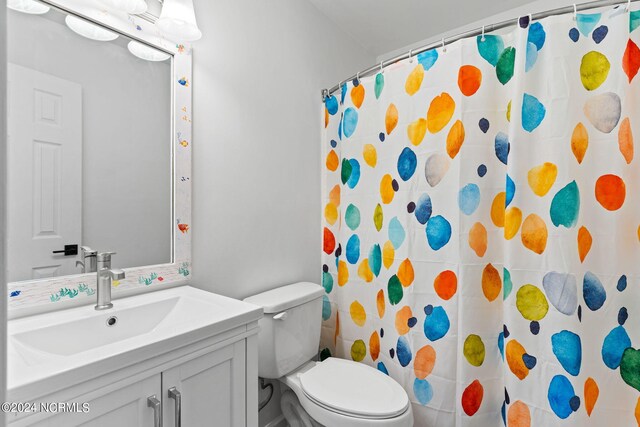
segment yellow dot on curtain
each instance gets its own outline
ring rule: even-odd
[[[592,237],[590,233],[586,227],[582,226],[578,231],[577,241],[579,257],[581,262],[582,263],[588,254],[591,248],[592,244]]]
[[[421,86],[424,76],[424,67],[419,63],[411,72],[407,78],[405,85],[405,89],[407,93],[411,96],[418,92]]]
[[[557,167],[554,163],[546,162],[541,165],[534,167],[528,171],[528,183],[534,194],[541,197],[547,194],[555,182],[558,172]]]
[[[353,361],[359,362],[363,360],[366,356],[366,346],[363,340],[359,339],[352,344],[351,351],[351,356]]]
[[[509,407],[507,415],[507,425],[510,427],[531,427],[531,416],[529,408],[524,402],[519,400],[512,403]]]
[[[584,386],[585,408],[588,416],[590,416],[594,408],[599,395],[599,388],[597,384],[593,378],[589,377],[585,382]]]
[[[331,150],[328,154],[326,160],[326,166],[328,170],[332,171],[336,171],[338,167],[339,163],[339,159],[338,156],[334,150]]]
[[[391,241],[386,241],[383,247],[382,253],[383,263],[386,269],[389,269],[393,263],[395,259],[395,250]]]
[[[371,144],[365,144],[363,148],[363,157],[367,165],[371,167],[375,167],[377,163],[377,152],[375,147]]]
[[[377,331],[375,331],[371,334],[369,342],[369,349],[372,360],[375,361],[378,359],[380,351],[380,339]]]
[[[334,344],[335,346],[337,342],[337,338],[340,334],[340,315],[339,311],[336,311],[336,325],[334,335]]]
[[[587,150],[589,142],[589,138],[587,130],[585,126],[580,122],[575,126],[571,139],[571,148],[574,155],[578,163],[581,164],[583,160]]]
[[[505,223],[504,236],[506,240],[511,240],[516,235],[519,230],[522,220],[522,213],[520,209],[516,207],[510,207],[505,212]]]
[[[370,268],[368,258],[364,258],[361,262],[358,268],[358,276],[366,282],[369,283],[373,281],[374,277],[373,273]]]
[[[359,326],[363,326],[366,322],[366,313],[364,307],[357,301],[352,302],[350,306],[350,314],[352,319],[355,324]]]
[[[332,203],[328,203],[325,207],[325,213],[324,211],[326,221],[331,225],[334,225],[337,219],[338,215],[337,209],[335,205]]]
[[[408,333],[410,331],[410,327],[408,325],[409,319],[413,316],[410,306],[405,306],[399,310],[396,314],[395,323],[395,328],[399,335],[403,335]]]
[[[633,137],[629,118],[627,117],[621,122],[618,137],[619,149],[627,164],[630,164],[633,159],[634,154],[634,150]]]
[[[427,123],[429,132],[436,133],[443,129],[448,124],[452,117],[455,109],[455,103],[452,97],[448,93],[444,92],[437,96],[431,101],[427,114]]]
[[[397,276],[403,286],[406,287],[410,286],[413,282],[415,273],[411,262],[408,258],[403,261],[398,268]]]
[[[491,207],[491,219],[495,226],[500,227],[504,227],[505,215],[506,192],[499,192],[494,198]]]
[[[475,252],[478,257],[483,257],[486,252],[488,244],[488,240],[487,231],[483,224],[477,221],[472,227],[469,232],[468,243],[471,249]]]
[[[511,99],[508,103],[506,111],[506,118],[508,122],[510,122],[511,116],[511,110],[512,102]]]
[[[420,118],[415,121],[409,124],[407,128],[407,132],[409,140],[414,146],[418,146],[423,140],[426,133],[427,127],[427,120],[423,118]]]
[[[380,318],[383,318],[385,313],[386,307],[384,292],[383,290],[379,290],[376,297],[376,304],[378,312]]]
[[[469,334],[465,340],[463,346],[463,353],[467,361],[473,366],[478,367],[482,365],[484,361],[485,357],[485,346],[480,336],[473,334]]]
[[[329,201],[336,206],[340,206],[340,187],[339,185],[335,185],[332,189],[329,194]]]
[[[360,84],[358,86],[354,86],[351,91],[351,99],[355,107],[359,109],[361,106],[364,100],[365,96],[365,90],[364,85]]]
[[[377,204],[375,209],[374,212],[373,218],[374,224],[375,227],[378,232],[382,229],[383,221],[383,212],[382,208],[380,204]]]
[[[338,282],[339,286],[343,286],[348,282],[349,278],[349,273],[348,268],[346,262],[341,260],[338,264]]]
[[[529,374],[529,370],[526,366],[523,360],[522,356],[526,354],[526,350],[524,348],[519,342],[513,339],[507,343],[505,351],[505,356],[509,367],[512,373],[518,378],[522,380]]]
[[[432,371],[434,367],[436,360],[436,353],[432,346],[426,345],[416,352],[414,363],[414,372],[417,378],[422,379],[426,378]]]
[[[393,188],[393,179],[390,174],[385,174],[382,179],[380,185],[380,193],[383,204],[389,204],[393,199],[395,195],[395,192]]]
[[[585,88],[590,91],[594,90],[601,86],[607,78],[610,68],[610,62],[604,54],[596,51],[591,51],[583,56],[580,68],[580,74],[582,83]]]
[[[483,270],[481,280],[483,293],[489,302],[494,301],[500,294],[502,287],[502,280],[496,268],[491,264],[487,264]]]
[[[543,292],[537,287],[530,284],[525,284],[517,291],[516,298],[516,306],[518,310],[525,319],[531,321],[537,321],[541,320],[546,316],[549,307],[548,302]]]
[[[399,120],[397,108],[392,102],[387,109],[385,117],[385,123],[386,132],[389,136],[395,128]]]
[[[526,248],[538,254],[542,254],[546,247],[548,235],[547,227],[543,219],[535,214],[531,214],[525,218],[521,228],[521,241]]]
[[[325,106],[324,113],[324,123],[325,129],[328,126],[329,122],[329,115],[328,110]]]
[[[465,131],[463,123],[458,119],[452,126],[448,134],[446,142],[446,149],[448,154],[451,159],[455,158],[460,150],[465,138]]]

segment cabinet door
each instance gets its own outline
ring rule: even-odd
[[[154,395],[161,401],[161,377],[159,374],[105,394],[87,401],[89,405],[87,413],[59,413],[42,421],[33,424],[34,426],[67,427],[75,426],[92,427],[154,427],[154,410],[147,405],[147,398]],[[81,399],[76,399],[77,402],[84,403]]]
[[[186,427],[193,426],[238,427],[246,425],[245,401],[246,397],[245,352],[245,341],[243,340],[226,347],[203,355],[176,367],[163,372],[162,376],[164,427],[176,427],[176,406],[177,400],[169,397],[169,389],[175,388],[180,394],[181,406],[181,426]]]

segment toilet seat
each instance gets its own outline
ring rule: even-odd
[[[364,364],[336,358],[329,358],[322,362],[309,362],[279,380],[292,389],[297,396],[302,406],[314,420],[325,426],[336,427],[413,427],[413,416],[408,397],[404,389],[392,379],[379,371]],[[371,403],[364,394],[360,394],[364,389],[374,392],[366,396],[376,395]],[[381,402],[380,395],[385,396],[386,402]],[[358,382],[348,381],[355,378]]]
[[[329,358],[299,376],[302,390],[307,397],[315,403],[329,410],[349,416],[371,419],[384,419],[393,418],[405,412],[410,403],[405,391],[400,385],[388,376],[381,372],[364,364],[337,358]]]

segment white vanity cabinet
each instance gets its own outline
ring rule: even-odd
[[[257,347],[258,320],[263,316],[260,307],[186,287],[119,300],[120,321],[126,327],[127,304],[138,307],[141,301],[163,307],[164,302],[179,298],[167,318],[151,331],[137,337],[69,356],[42,355],[18,343],[19,339],[10,338],[9,359],[15,378],[10,376],[9,402],[30,402],[37,411],[7,414],[7,420],[10,427],[29,426],[68,427],[76,426],[107,427],[176,427],[180,426],[253,427],[258,425],[258,370]],[[96,313],[92,308],[78,309],[56,315],[75,322],[76,315],[107,316],[117,314],[116,308],[108,314]],[[28,332],[43,319],[17,319],[11,329],[15,334]],[[200,316],[194,300],[196,296],[202,304]],[[59,350],[52,343],[41,343],[44,347]],[[52,407],[50,411],[42,411],[42,403]],[[56,409],[56,403],[66,404],[65,409]],[[49,314],[47,320],[57,322],[54,314]],[[211,316],[217,316],[218,320],[212,323]]]

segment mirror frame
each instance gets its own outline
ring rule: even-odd
[[[126,278],[112,288],[112,299],[191,283],[191,255],[191,191],[192,79],[192,50],[188,44],[178,44],[164,38],[151,21],[140,16],[102,10],[71,0],[38,0],[48,6],[92,22],[133,40],[143,43],[171,55],[172,66],[171,77],[171,94],[172,124],[171,128],[172,164],[172,262],[158,265],[125,268]],[[76,305],[85,305],[96,299],[96,273],[89,273],[7,283],[8,301],[8,317],[13,318],[66,308]]]

